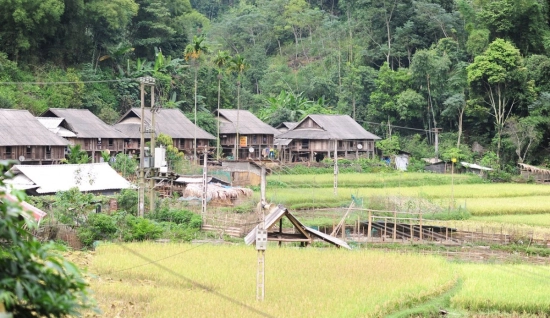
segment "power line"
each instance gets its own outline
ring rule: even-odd
[[[0,85],[20,85],[18,84],[27,85],[59,85],[78,84],[101,83],[121,82],[128,81],[137,81],[137,79],[129,78],[124,78],[126,79],[109,80],[105,80],[85,81],[67,81],[45,82],[40,81],[34,82],[29,81],[13,82],[0,82]]]
[[[185,250],[181,252],[156,260],[152,261],[139,265],[115,271],[111,271],[104,274],[111,274],[129,270],[156,263],[166,259],[171,258],[197,248],[207,243],[202,243],[195,246],[193,247]],[[117,245],[121,245],[122,246],[123,245],[119,244]]]
[[[407,129],[410,130],[426,132],[431,132],[430,130],[415,128],[406,127],[402,126],[392,125],[390,123],[389,127],[390,126],[393,128]],[[388,124],[372,122],[359,120],[355,120],[358,122],[382,126],[387,126]]]
[[[261,316],[266,317],[273,318],[275,317],[267,313],[263,312],[240,301],[229,296],[223,294],[214,290],[210,287],[195,281],[180,274],[167,267],[157,263],[159,260],[155,261],[139,253],[138,252],[119,243],[118,245],[122,248],[128,251],[138,257],[149,262],[146,264],[152,264],[169,273],[186,281],[192,285],[207,292],[211,293],[219,297],[232,303],[242,307]],[[180,254],[190,250],[190,249],[179,253]],[[172,255],[171,257],[176,255]]]

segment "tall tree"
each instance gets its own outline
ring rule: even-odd
[[[237,118],[236,131],[235,154],[235,159],[238,160],[238,155],[239,133],[239,113],[241,106],[240,104],[241,100],[240,96],[242,80],[242,76],[245,71],[249,68],[249,64],[247,62],[244,57],[238,54],[231,59],[230,64],[230,70],[237,74]]]
[[[195,126],[194,137],[194,162],[197,163],[197,149],[196,137],[197,115],[197,82],[198,70],[200,66],[200,60],[203,56],[205,54],[209,53],[209,47],[204,42],[206,37],[202,36],[194,36],[192,42],[186,47],[185,51],[184,56],[187,61],[191,60],[191,63],[194,69],[194,122]]]
[[[501,141],[503,129],[509,117],[513,114],[513,110],[521,99],[529,97],[532,93],[531,83],[526,81],[527,77],[527,72],[523,64],[523,60],[519,51],[514,45],[507,41],[501,39],[497,39],[491,43],[487,49],[483,54],[476,56],[474,62],[467,67],[467,72],[468,82],[473,92],[489,107],[488,112],[492,115],[494,119],[497,142],[497,156],[500,156]]]
[[[223,75],[224,70],[227,65],[230,61],[231,57],[227,51],[218,51],[216,55],[213,60],[214,65],[215,65],[218,71],[217,80],[218,78],[218,88],[217,109],[218,113],[217,124],[217,139],[216,158],[219,159],[220,157],[220,146],[219,129],[220,125],[219,120],[219,115],[221,96],[221,82]]]

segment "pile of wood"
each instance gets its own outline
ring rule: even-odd
[[[253,192],[252,190],[247,188],[231,187],[225,187],[218,184],[208,184],[207,189],[207,197],[209,200],[226,201],[232,201],[240,198],[252,196]],[[202,184],[188,184],[185,189],[183,193],[183,197],[195,197],[200,198],[203,194],[202,188]]]

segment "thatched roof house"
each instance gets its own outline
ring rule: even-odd
[[[174,145],[176,148],[189,154],[193,153],[193,142],[196,135],[198,148],[208,145],[209,141],[217,138],[193,123],[178,109],[160,108],[154,115],[155,126],[154,130],[157,136],[162,133],[172,137]],[[141,122],[141,108],[132,108],[121,117],[114,127],[129,137],[126,144],[126,149],[134,153],[139,153],[140,132]],[[153,116],[150,108],[144,108],[144,124],[147,131],[151,131]],[[150,141],[151,134],[147,133],[145,139]]]
[[[69,143],[64,139],[53,133],[41,124],[31,113],[26,110],[0,109],[0,159],[8,159],[17,160],[29,164],[45,164],[56,163],[65,158],[65,148]]]
[[[222,109],[214,113],[219,114],[220,124],[220,143],[223,149],[223,154],[234,159],[255,158],[261,158],[263,149],[269,149],[273,148],[274,141],[274,137],[280,133],[278,130],[263,122],[253,114],[246,110]],[[237,130],[239,134],[239,140],[237,140]],[[263,154],[266,155],[265,151]]]
[[[334,158],[335,142],[338,156],[344,155],[346,158],[349,155],[356,157],[363,156],[374,157],[374,142],[381,138],[367,131],[348,115],[318,115],[314,114],[307,116],[288,131],[277,136],[278,139],[292,139],[287,148],[282,154],[283,161],[304,161],[323,160],[325,153],[330,159],[332,151]]]
[[[87,151],[92,158],[92,162],[99,162],[101,157],[101,152],[107,150],[113,155],[124,150],[123,142],[126,136],[121,132],[104,122],[87,109],[69,109],[51,108],[40,117],[65,119],[58,126],[75,133],[77,136],[69,136],[65,138],[72,144],[80,144],[83,150]]]

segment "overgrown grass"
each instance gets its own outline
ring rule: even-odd
[[[448,290],[457,281],[452,269],[442,258],[413,255],[390,254],[363,250],[352,251],[322,248],[322,249],[270,248],[267,253],[266,272],[266,296],[263,302],[256,301],[256,252],[252,246],[199,246],[172,244],[141,243],[124,245],[150,259],[164,259],[158,263],[171,271],[163,270],[154,265],[138,266],[147,262],[117,245],[103,245],[97,250],[89,271],[97,276],[90,283],[100,306],[106,316],[114,316],[123,311],[125,316],[158,317],[258,317],[258,311],[275,317],[351,317],[382,316],[423,302]]]
[[[546,317],[550,314],[550,277],[547,266],[519,265],[477,264],[461,264],[457,267],[464,280],[462,288],[450,301],[455,306],[477,312],[494,311],[527,314],[535,314]]]

